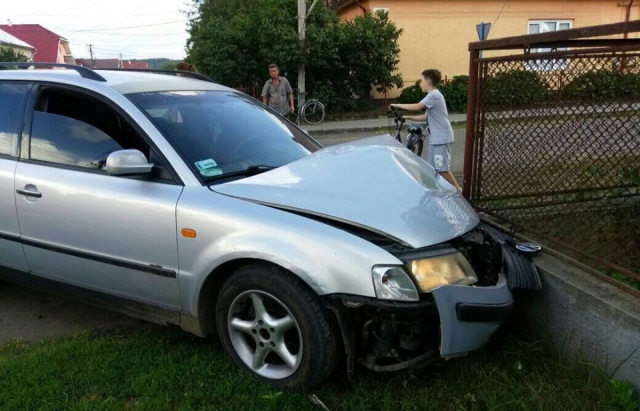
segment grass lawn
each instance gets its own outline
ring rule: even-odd
[[[321,406],[313,403],[308,393],[297,391],[281,391],[259,382],[233,365],[215,339],[201,340],[178,330],[151,325],[134,329],[104,333],[90,332],[71,337],[30,344],[16,342],[0,348],[0,410],[30,410],[324,410]],[[638,404],[631,399],[631,389],[628,384],[613,380],[587,362],[562,360],[555,354],[538,343],[526,343],[503,334],[493,341],[490,347],[436,368],[387,374],[370,373],[358,367],[355,381],[350,383],[340,373],[314,393],[329,410],[562,410],[638,410]]]

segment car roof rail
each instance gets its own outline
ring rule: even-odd
[[[0,67],[15,67],[22,68],[37,67],[50,68],[57,67],[69,69],[74,70],[80,74],[84,78],[102,82],[106,82],[107,80],[91,69],[86,67],[70,64],[57,63],[35,62],[0,62]]]
[[[153,69],[131,68],[106,68],[104,69],[95,69],[97,70],[120,71],[143,72],[164,74],[177,76],[178,75],[188,77],[205,81],[214,83],[218,84],[214,80],[202,74],[194,72],[189,71],[173,70]]]

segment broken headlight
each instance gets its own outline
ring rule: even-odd
[[[467,285],[475,284],[478,280],[476,273],[465,257],[458,251],[453,253],[415,260],[407,262],[407,266],[416,282],[421,292],[430,292],[437,287],[448,284]]]
[[[373,282],[377,298],[387,300],[412,301],[419,301],[419,295],[414,283],[402,267],[384,266],[375,266],[372,271]]]

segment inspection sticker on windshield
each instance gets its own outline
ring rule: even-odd
[[[224,173],[220,167],[212,167],[214,168],[209,168],[202,170],[200,170],[200,174],[203,176],[208,177],[219,175]]]
[[[208,159],[196,162],[195,161],[195,165],[201,172],[204,170],[216,167],[217,163],[212,159]]]

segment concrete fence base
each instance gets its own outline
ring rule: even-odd
[[[618,368],[613,378],[629,381],[636,388],[636,395],[640,390],[640,300],[636,297],[548,254],[543,252],[534,260],[540,271],[543,288],[541,292],[524,294],[520,296],[514,320],[526,325],[529,330],[542,338],[547,335],[555,346],[565,354],[571,355],[581,350],[587,359],[591,360],[610,373]]]

